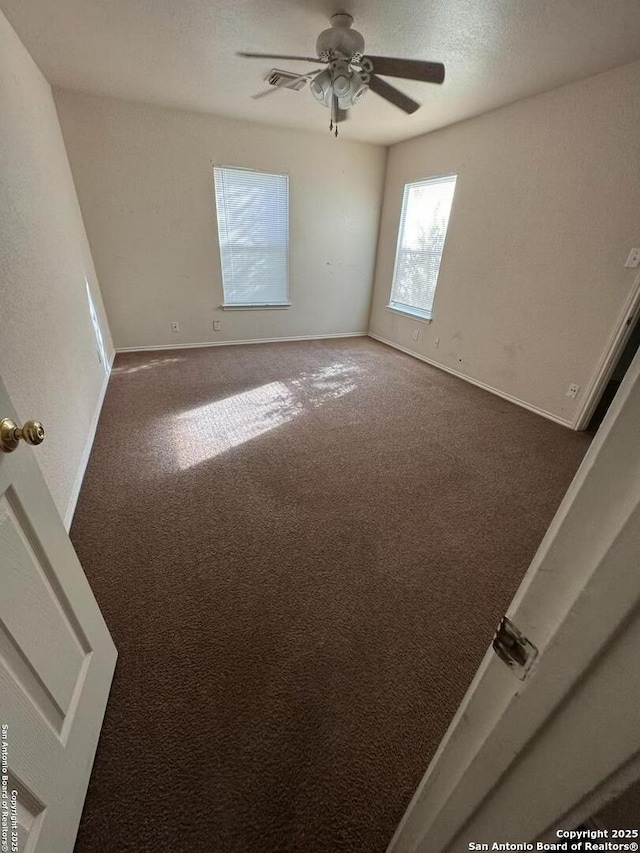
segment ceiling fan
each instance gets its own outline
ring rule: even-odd
[[[348,111],[360,101],[369,89],[406,113],[414,113],[421,105],[385,81],[379,75],[442,84],[446,72],[442,63],[417,60],[365,55],[365,43],[362,34],[352,28],[354,18],[346,13],[337,13],[330,18],[331,26],[320,33],[316,43],[317,58],[242,52],[237,55],[250,58],[305,61],[324,64],[326,68],[320,71],[314,70],[293,77],[290,82],[279,88],[293,88],[303,80],[309,80],[310,89],[316,100],[331,110],[330,130],[334,129],[337,137],[339,123],[348,118]]]

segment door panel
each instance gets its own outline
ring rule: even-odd
[[[72,853],[116,660],[115,648],[34,456],[42,449],[21,446],[10,454],[0,453],[0,725],[0,744],[6,764],[13,830],[18,834],[20,853]],[[18,420],[0,380],[0,416]]]
[[[86,641],[80,641],[70,624],[64,608],[52,586],[53,573],[51,567],[39,559],[40,543],[31,541],[30,530],[24,526],[24,514],[16,503],[15,494],[10,490],[0,498],[0,551],[4,553],[9,567],[2,580],[4,594],[0,606],[0,630],[13,639],[14,651],[19,654],[35,679],[39,680],[63,719],[68,710],[87,651]],[[22,608],[11,608],[9,602],[21,600]],[[32,630],[34,622],[39,630]]]

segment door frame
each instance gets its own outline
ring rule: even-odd
[[[593,375],[585,389],[581,404],[578,408],[571,424],[572,428],[577,431],[585,430],[588,426],[602,395],[637,321],[640,315],[640,272],[636,277],[627,298],[609,337],[607,344],[599,360]]]
[[[638,351],[613,402],[557,512],[507,613],[540,652],[527,680],[522,681],[489,649],[388,847],[388,853],[451,853],[467,849],[469,841],[545,841],[561,823],[585,816],[640,776],[640,742],[635,697],[640,689],[640,674],[629,651],[630,640],[640,645],[640,579],[636,567],[640,545],[640,355]],[[581,739],[590,731],[592,744],[594,731],[607,731],[607,749],[587,754]],[[617,676],[626,686],[611,697],[611,680]]]

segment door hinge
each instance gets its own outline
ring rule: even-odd
[[[538,653],[537,647],[527,638],[518,629],[505,615],[501,620],[494,637],[492,645],[494,650],[498,656],[517,676],[521,681],[526,678]]]

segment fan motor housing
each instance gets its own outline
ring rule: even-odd
[[[363,55],[365,47],[364,38],[361,33],[352,28],[353,20],[350,15],[341,13],[331,17],[331,27],[321,32],[316,43],[316,50],[319,58],[327,60],[335,55],[350,59],[355,55]]]

